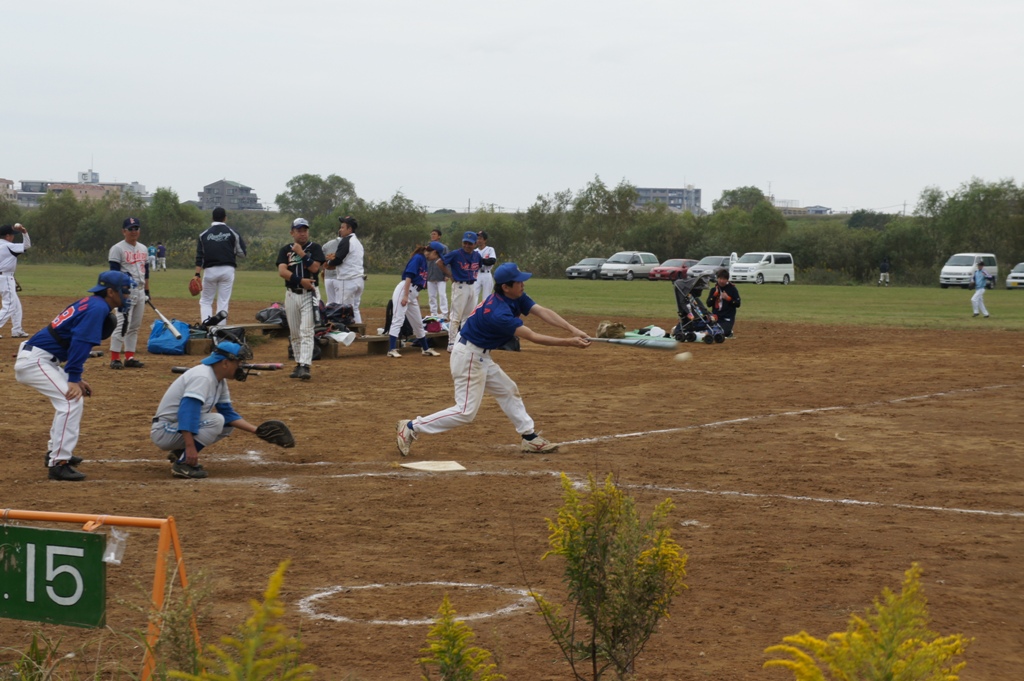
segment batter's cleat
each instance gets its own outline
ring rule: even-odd
[[[400,352],[396,349],[388,350],[387,357],[397,358],[401,358],[401,356]]]
[[[300,365],[299,378],[302,380],[311,380],[311,371],[309,366],[305,365]]]
[[[124,365],[125,368],[142,368],[145,366],[144,363],[132,357],[125,360]]]
[[[76,470],[69,463],[62,463],[57,465],[49,467],[49,471],[48,476],[50,480],[65,481],[80,481],[85,479],[86,475]]]
[[[208,477],[208,474],[201,465],[192,466],[186,463],[173,463],[171,469],[174,477],[186,479],[203,479]]]
[[[521,439],[521,451],[532,453],[543,453],[554,452],[558,450],[558,445],[551,442],[538,435],[531,440]]]
[[[428,347],[422,350],[422,355],[427,356],[435,357],[440,356],[440,353],[433,349]]]
[[[69,464],[73,466],[79,466],[84,460],[80,457],[72,455],[68,461]],[[47,452],[44,456],[44,465],[48,468],[51,466],[50,461],[51,452]]]
[[[110,368],[116,370],[121,370],[125,367],[120,360],[112,360],[110,363]]]
[[[409,455],[411,444],[417,437],[411,426],[411,421],[407,420],[402,420],[397,423],[396,429],[397,435],[397,445],[401,455],[404,457]]]
[[[290,378],[297,379],[302,377],[302,364],[297,364],[293,371],[290,375]]]
[[[13,338],[26,338],[30,335],[24,332],[17,332],[11,334],[12,339]]]

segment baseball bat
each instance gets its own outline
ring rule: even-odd
[[[624,339],[610,338],[587,338],[592,342],[602,342],[623,345],[645,349],[666,350],[677,350],[678,342],[671,338],[663,338],[628,338]]]
[[[182,337],[181,333],[177,330],[169,319],[155,307],[151,300],[146,301],[154,311],[160,318],[164,322],[166,327],[170,330],[175,339],[180,340]]]
[[[176,374],[182,374],[188,371],[191,367],[179,366],[172,366],[170,372]],[[248,374],[258,376],[260,375],[260,371],[252,371]]]
[[[271,371],[282,370],[285,366],[281,363],[245,363],[244,367],[259,370],[264,370]]]

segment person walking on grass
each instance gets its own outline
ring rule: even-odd
[[[975,291],[971,298],[973,313],[973,317],[978,317],[980,312],[984,318],[989,318],[990,315],[984,303],[984,296],[986,288],[989,282],[995,279],[984,270],[984,264],[980,259],[977,265],[977,269],[973,274]]]

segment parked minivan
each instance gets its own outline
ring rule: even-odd
[[[986,288],[994,288],[993,282],[998,276],[998,267],[995,255],[990,253],[959,253],[951,256],[944,265],[940,273],[940,287],[944,289],[950,286],[959,286],[965,289],[973,287],[973,276],[979,262],[983,262],[986,271],[992,278]]]
[[[612,256],[601,266],[600,275],[602,279],[613,279],[620,278],[630,281],[638,277],[645,279],[652,269],[661,263],[653,253],[627,251],[617,253]]]
[[[740,257],[730,268],[730,277],[733,282],[752,282],[758,284],[762,284],[766,282],[778,282],[784,285],[791,283],[795,278],[793,259],[790,253],[768,252],[750,252]]]

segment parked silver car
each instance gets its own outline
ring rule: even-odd
[[[606,262],[606,258],[584,258],[584,259],[566,269],[565,273],[567,278],[571,279],[582,278],[588,278],[594,280],[598,279],[601,266]]]
[[[661,263],[653,253],[643,252],[627,251],[617,253],[612,256],[601,266],[600,275],[602,279],[624,279],[629,282],[638,277],[646,279],[651,270]]]
[[[708,274],[715,275],[719,269],[724,269],[729,270],[730,266],[736,259],[736,254],[729,256],[707,256],[701,259],[697,264],[690,267],[687,273],[687,278]]]
[[[1011,271],[1007,277],[1005,283],[1007,289],[1024,289],[1024,261],[1016,265]]]

